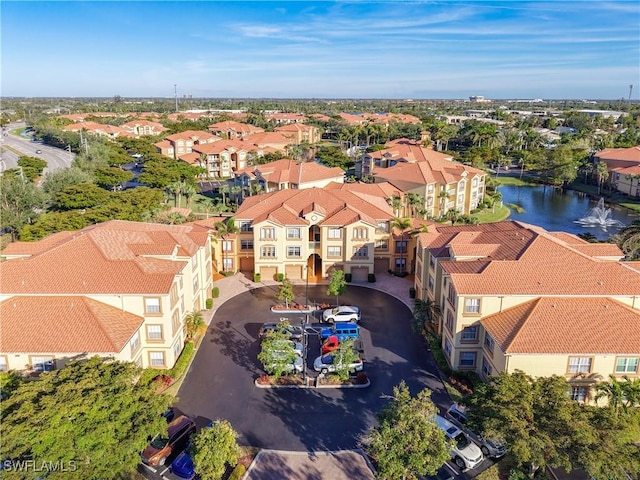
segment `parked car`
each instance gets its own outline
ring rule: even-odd
[[[330,327],[326,327],[321,329],[320,338],[323,341],[333,335],[337,336],[339,341],[342,341],[348,338],[359,339],[359,326],[355,323],[335,323]]]
[[[171,422],[175,417],[175,412],[173,407],[170,407],[161,415],[166,419],[167,423]]]
[[[475,467],[483,461],[484,457],[479,447],[467,437],[463,431],[443,417],[439,415],[435,415],[435,421],[439,428],[443,431],[445,435],[451,442],[451,457],[459,468],[464,471]]]
[[[176,476],[188,480],[192,480],[195,476],[195,467],[192,458],[187,451],[183,451],[173,461],[170,466],[171,472]]]
[[[289,333],[290,340],[299,341],[304,337],[304,331],[302,327],[289,325],[287,326],[274,322],[268,322],[263,325],[260,330],[259,334],[259,338],[262,339],[270,332],[276,330],[282,329]]]
[[[300,355],[295,355],[293,362],[286,365],[284,369],[285,372],[289,372],[302,373],[303,371],[304,360]],[[265,371],[270,374],[273,373],[275,365],[275,360],[274,363],[268,363],[264,365]],[[274,356],[278,356],[279,352],[274,352]],[[280,359],[284,360],[284,357],[280,357]]]
[[[34,152],[37,154],[42,154],[42,150],[38,149]]]
[[[334,356],[332,352],[328,354],[322,355],[316,358],[314,362],[314,370],[320,372],[324,374],[336,371],[336,365],[334,362]],[[349,365],[350,371],[354,372],[363,370],[363,363],[362,359],[358,359],[357,361]]]
[[[445,465],[445,466],[440,467],[434,475],[428,475],[424,478],[427,480],[454,480],[455,477],[451,470]]]
[[[302,357],[304,353],[304,346],[299,342],[290,341],[284,340],[283,343],[286,342],[292,345],[293,345],[294,352],[297,356],[301,356]],[[279,348],[279,341],[276,345],[276,348]],[[284,349],[285,345],[283,345]]]
[[[333,335],[329,337],[322,343],[321,350],[321,354],[326,354],[338,349],[339,345],[339,341],[337,335]]]
[[[333,308],[324,310],[322,318],[324,322],[328,323],[343,322],[352,322],[356,323],[360,321],[361,317],[361,313],[359,307],[353,306],[339,306]]]
[[[164,465],[167,458],[173,453],[186,445],[190,435],[196,431],[196,426],[194,421],[186,415],[180,415],[168,424],[168,428],[167,433],[159,434],[155,436],[141,454],[142,461],[146,464],[152,466]]]
[[[486,456],[494,458],[499,458],[505,455],[506,451],[505,447],[501,442],[491,439],[485,438],[480,434],[471,430],[467,427],[467,418],[464,412],[464,407],[458,405],[454,403],[446,410],[445,417],[453,424],[464,431],[475,444],[479,446],[483,454]]]

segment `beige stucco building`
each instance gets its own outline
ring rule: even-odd
[[[638,377],[640,356],[640,262],[620,262],[623,256],[618,247],[612,244],[589,243],[571,234],[548,232],[538,227],[515,222],[503,223],[449,227],[432,225],[429,233],[419,234],[415,283],[417,298],[434,302],[440,307],[441,316],[435,328],[442,336],[442,348],[452,369],[473,371],[485,378],[500,372],[524,371],[533,376],[562,375],[568,380],[573,398],[579,401],[593,401],[593,385],[611,375]]]
[[[2,323],[0,334],[0,370],[17,370],[35,373],[60,367],[70,360],[98,355],[124,361],[132,361],[142,367],[171,368],[183,349],[185,338],[185,317],[189,312],[204,309],[212,290],[211,243],[208,229],[196,225],[178,226],[119,221],[110,221],[73,232],[60,232],[37,242],[16,242],[9,245],[2,253],[6,261],[0,262],[0,316]]]

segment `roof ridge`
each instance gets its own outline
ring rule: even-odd
[[[513,345],[518,337],[519,337],[525,325],[529,319],[538,307],[543,297],[538,297],[530,301],[533,303],[533,307],[529,311],[525,318],[520,322],[519,322],[514,334],[505,346],[505,355],[512,344]],[[527,302],[526,302],[521,306],[525,306]],[[513,306],[518,307],[519,305]]]

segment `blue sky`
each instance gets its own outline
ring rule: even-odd
[[[480,94],[488,98],[617,99],[628,97],[630,84],[634,84],[633,98],[638,99],[640,88],[640,2],[634,1],[451,1],[325,1],[212,1],[190,2],[150,1],[15,2],[1,1],[1,96],[74,96],[173,97],[175,83],[179,97],[188,94],[199,97],[356,98],[462,98]]]

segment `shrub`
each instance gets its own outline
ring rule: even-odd
[[[261,274],[257,272],[253,274],[253,281],[257,283],[261,282]]]
[[[228,478],[228,480],[240,480],[246,472],[246,467],[242,464],[238,464],[231,473]]]
[[[213,298],[207,298],[206,301],[206,309],[209,310],[212,308],[213,304]]]
[[[219,296],[219,288],[217,287],[213,287],[212,292],[212,297],[214,298],[218,298]]]
[[[276,279],[278,282],[282,282],[284,279],[284,274],[282,273],[277,273],[276,278]]]
[[[410,287],[409,292],[410,298],[414,299],[416,295],[416,291],[414,287]]]
[[[374,283],[376,282],[376,278],[374,273],[369,273],[368,276],[368,282],[370,283]]]
[[[366,384],[368,380],[368,377],[366,373],[361,371],[362,372],[358,372],[356,376],[356,382],[359,384]]]
[[[194,354],[194,343],[186,343],[178,359],[172,369],[170,369],[167,373],[173,377],[178,378],[182,376],[185,372]]]
[[[352,278],[352,274],[350,273],[345,273],[344,276],[345,281],[347,282],[351,282]]]

